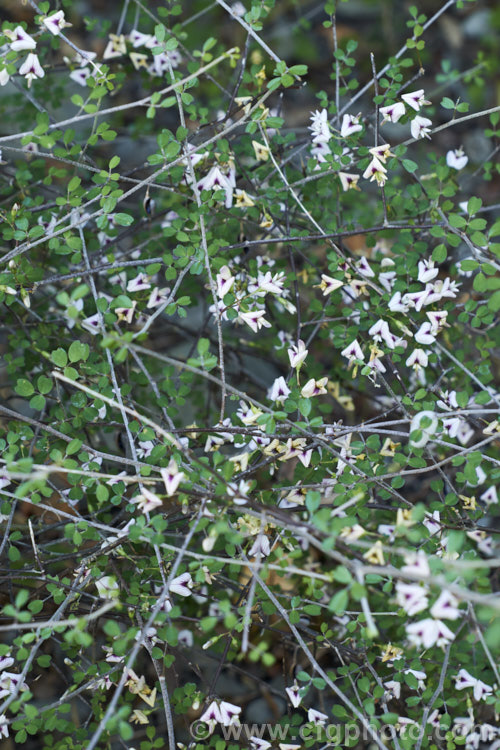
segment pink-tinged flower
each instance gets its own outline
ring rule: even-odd
[[[364,360],[364,354],[359,344],[356,339],[348,345],[345,349],[341,351],[341,355],[349,359],[350,363],[357,359],[360,360]]]
[[[321,282],[318,287],[322,290],[324,296],[330,294],[343,286],[343,282],[340,281],[325,274],[321,274]]]
[[[64,12],[61,10],[47,17],[44,17],[42,22],[50,32],[54,35],[59,35],[62,29],[66,28],[71,26],[71,24],[65,21]]]
[[[410,128],[412,136],[415,140],[426,137],[430,139],[430,129],[432,125],[432,121],[430,119],[417,115],[411,122]]]
[[[160,469],[160,473],[164,482],[167,496],[170,497],[176,492],[180,484],[185,479],[185,474],[181,471],[179,471],[176,461],[172,458],[169,463],[168,467]]]
[[[355,189],[360,190],[357,186],[360,176],[356,174],[347,173],[343,172],[338,172],[338,176],[340,180],[343,191],[345,192],[351,189]]]
[[[248,552],[248,557],[258,556],[265,557],[269,556],[271,550],[270,547],[270,543],[268,537],[264,534],[259,534],[253,543],[251,547]]]
[[[348,137],[358,132],[362,131],[362,125],[359,123],[360,115],[355,116],[348,114],[344,114],[342,122],[341,131],[341,137]]]
[[[225,701],[221,701],[219,706],[221,718],[221,724],[224,726],[228,726],[235,725],[239,723],[239,715],[241,711],[241,707],[235,705]]]
[[[420,349],[415,349],[410,356],[406,359],[406,364],[408,367],[412,367],[416,370],[427,367],[428,363],[428,355],[424,350]]]
[[[82,86],[87,86],[87,80],[91,75],[91,71],[89,67],[84,67],[71,71],[69,75],[70,78],[77,83]]]
[[[157,307],[161,305],[167,301],[170,293],[170,288],[162,288],[154,287],[151,293],[147,304],[147,308],[149,309]]]
[[[310,398],[314,396],[321,395],[325,395],[327,392],[326,385],[328,381],[328,377],[324,377],[318,380],[311,379],[305,384],[301,390],[301,394],[303,398]]]
[[[431,258],[430,260],[423,260],[419,261],[418,266],[418,280],[423,283],[426,283],[434,279],[439,273],[439,269],[434,267],[434,262]]]
[[[468,161],[468,156],[464,154],[462,148],[454,150],[448,151],[446,155],[446,162],[448,167],[452,168],[456,170],[461,170],[467,165]]]
[[[40,63],[37,55],[33,53],[29,53],[23,65],[19,69],[19,73],[27,79],[29,89],[33,80],[39,78],[44,78],[45,73]]]
[[[145,487],[143,487],[141,494],[134,498],[133,502],[137,504],[139,509],[144,513],[147,513],[162,505],[160,498]]]
[[[17,26],[13,31],[5,29],[2,33],[10,40],[10,48],[15,51],[20,51],[34,49],[36,48],[36,42],[21,26]]]
[[[286,383],[285,378],[281,376],[276,378],[271,387],[268,391],[267,396],[270,400],[280,403],[284,402],[288,397],[291,392]]]
[[[308,708],[308,721],[312,723],[316,726],[320,726],[324,727],[329,717],[325,714],[312,708]]]
[[[287,351],[290,362],[290,366],[295,369],[300,369],[306,358],[308,353],[303,340],[299,340],[297,345],[292,344],[288,351]]]
[[[264,318],[265,314],[265,310],[255,310],[247,312],[239,312],[238,316],[238,320],[240,320],[247,324],[254,332],[258,332],[262,327],[270,328],[271,324]]]
[[[386,183],[387,179],[387,170],[382,163],[377,157],[373,157],[372,161],[368,165],[363,174],[363,178],[368,179],[371,181],[376,181],[378,185],[382,187]]]
[[[458,607],[459,602],[454,595],[447,591],[442,591],[439,597],[431,608],[430,611],[431,615],[436,619],[446,619],[457,620],[461,613]]]
[[[408,624],[406,630],[409,641],[418,648],[423,646],[427,650],[435,645],[444,646],[454,639],[454,634],[443,622],[431,618],[427,618],[416,623]]]
[[[172,580],[169,585],[169,593],[173,593],[183,597],[187,597],[191,596],[191,590],[194,584],[190,572],[185,572]]]
[[[331,137],[330,127],[328,121],[328,114],[326,108],[321,111],[315,111],[311,116],[311,125],[307,127],[311,130],[312,139],[313,143],[327,143]]]
[[[379,112],[383,117],[382,125],[383,124],[388,121],[393,123],[397,123],[405,113],[405,105],[401,102],[396,102],[396,103],[379,108]]]
[[[414,92],[406,93],[401,96],[404,102],[418,112],[422,106],[429,104],[431,103],[425,99],[424,89],[421,89]]]
[[[396,586],[396,600],[399,606],[404,609],[410,617],[427,608],[428,604],[428,600],[425,589],[418,584],[407,584],[399,581]]]
[[[127,291],[132,292],[147,290],[151,288],[147,275],[140,272],[136,277],[130,280],[127,285]]]
[[[436,340],[436,338],[432,331],[432,325],[429,321],[422,323],[419,329],[414,337],[416,342],[422,345],[428,345],[433,344]]]
[[[461,669],[455,677],[456,682],[455,685],[457,690],[460,690],[468,688],[473,688],[474,699],[478,701],[492,694],[493,688],[480,680],[474,677],[465,669]]]
[[[223,265],[220,270],[216,277],[217,294],[220,299],[223,299],[225,295],[229,292],[234,285],[235,281],[235,277],[232,275],[231,271],[227,265]]]
[[[97,313],[85,319],[81,322],[81,326],[94,335],[100,331],[100,317],[98,313]]]

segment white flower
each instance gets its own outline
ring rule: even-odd
[[[170,293],[170,288],[162,288],[154,287],[150,295],[147,305],[148,309],[157,307],[166,302]]]
[[[59,35],[62,29],[66,27],[70,27],[72,25],[64,20],[64,12],[61,10],[48,17],[43,18],[43,23],[50,32],[54,35]]]
[[[235,282],[235,277],[231,275],[231,271],[227,265],[223,265],[220,270],[216,277],[217,294],[220,299],[223,299],[226,294],[230,291],[233,286]]]
[[[6,738],[9,736],[9,732],[7,719],[4,713],[0,716],[0,737],[2,736]]]
[[[181,471],[178,470],[176,461],[172,458],[169,463],[167,468],[160,469],[160,473],[164,482],[167,496],[170,497],[176,492],[179,485],[185,478],[185,474]]]
[[[239,723],[239,714],[242,708],[235,705],[225,701],[221,701],[219,706],[221,718],[221,724],[224,726],[229,726],[234,725]]]
[[[290,349],[287,351],[290,362],[291,367],[296,369],[300,369],[306,358],[309,351],[305,348],[305,344],[303,340],[299,340],[297,345],[291,345]]]
[[[89,67],[84,67],[71,71],[69,75],[70,78],[77,83],[82,86],[87,86],[87,80],[91,75],[91,71]]]
[[[436,277],[439,273],[439,269],[434,267],[434,262],[432,259],[428,260],[424,260],[418,262],[418,280],[423,283],[427,283]]]
[[[439,422],[436,414],[431,411],[425,410],[414,416],[410,425],[410,435],[417,430],[422,432],[421,437],[417,440],[410,439],[410,445],[414,448],[424,447],[437,430]],[[427,426],[421,426],[425,419]],[[423,350],[415,350],[419,352]]]
[[[405,362],[408,367],[412,366],[416,370],[427,367],[428,363],[428,355],[424,350],[420,349],[415,349]]]
[[[324,296],[330,294],[343,286],[343,282],[340,281],[325,274],[321,274],[321,282],[318,287],[322,290]]]
[[[248,552],[249,557],[255,556],[259,556],[265,557],[269,556],[270,552],[270,543],[268,538],[265,534],[260,534],[255,540]]]
[[[390,700],[391,698],[395,698],[397,701],[400,697],[401,691],[401,683],[393,680],[382,683],[386,689],[385,698]]]
[[[37,78],[44,78],[45,73],[40,63],[37,55],[33,53],[29,53],[23,65],[19,69],[19,73],[27,79],[28,83],[28,87],[30,87],[33,80]]]
[[[124,35],[118,35],[110,33],[109,36],[109,40],[103,53],[103,60],[111,59],[125,55],[127,51],[126,48],[125,39]]]
[[[271,743],[267,741],[260,738],[251,736],[249,739],[251,750],[268,750],[272,747]],[[233,8],[234,10],[234,5]]]
[[[95,314],[85,319],[81,322],[81,326],[94,335],[98,333],[100,328],[100,317],[98,313]]]
[[[137,48],[141,46],[145,46],[151,48],[158,45],[157,41],[155,37],[149,34],[144,34],[134,29],[129,35],[129,40],[134,48]]]
[[[197,187],[200,192],[203,190],[220,190],[225,191],[226,197],[225,204],[226,208],[231,208],[233,197],[233,193],[235,186],[235,181],[234,170],[230,170],[227,176],[223,173],[218,165],[213,166],[205,177],[198,181]]]
[[[311,125],[308,126],[311,131],[313,137],[312,139],[313,143],[327,143],[331,137],[331,133],[328,121],[328,114],[326,108],[321,111],[315,111],[311,116]]]
[[[418,647],[422,646],[426,649],[430,648],[435,645],[442,646],[446,645],[454,639],[454,634],[444,623],[439,620],[435,620],[431,618],[427,618],[416,623],[408,624],[406,627],[409,642]]]
[[[11,695],[17,688],[20,684],[20,690],[24,691],[28,689],[26,682],[21,682],[21,675],[4,671],[0,676],[0,700],[5,697]]]
[[[432,325],[429,321],[422,323],[418,331],[414,337],[416,342],[423,345],[428,345],[433,344],[436,340],[436,338],[432,331]]]
[[[248,325],[254,332],[258,332],[262,327],[270,328],[271,325],[264,317],[266,310],[254,310],[247,312],[239,312],[238,319],[242,321]]]
[[[402,102],[398,102],[381,108],[379,110],[383,117],[383,124],[388,121],[393,123],[397,123],[401,117],[405,114],[405,107]]]
[[[0,72],[0,86],[5,86],[8,82],[10,78],[9,74],[5,68],[3,68]]]
[[[285,688],[286,693],[290,699],[290,702],[294,708],[298,708],[300,706],[302,699],[300,695],[300,691],[299,687],[295,681],[291,688]]]
[[[448,315],[448,311],[426,311],[426,315],[431,323],[431,332],[435,335],[441,331],[446,325],[446,320]]]
[[[169,585],[169,593],[174,593],[183,597],[187,597],[191,596],[191,590],[193,586],[193,581],[190,572],[186,572],[173,579]]]
[[[399,292],[395,292],[388,304],[389,309],[393,312],[401,312],[406,313],[409,309],[409,303],[403,302],[401,292],[397,291]]]
[[[36,48],[36,42],[21,26],[17,26],[14,31],[8,30],[3,30],[3,34],[10,39],[10,48],[15,51],[20,51],[34,49]]]
[[[429,611],[433,617],[437,619],[446,619],[457,620],[461,613],[458,607],[459,602],[449,591],[442,591],[439,597]]]
[[[316,381],[315,379],[311,379],[305,384],[301,390],[301,394],[303,398],[310,398],[319,395],[323,395],[327,393],[326,385],[328,381],[327,376]]]
[[[206,723],[210,728],[212,732],[216,723],[222,723],[222,719],[220,710],[218,705],[216,701],[212,701],[211,703],[202,715],[200,716],[199,721]]]
[[[355,174],[348,173],[342,172],[338,172],[338,176],[340,180],[343,191],[347,191],[351,189],[358,189],[357,184],[359,180],[359,175]]]
[[[479,498],[488,506],[492,504],[498,504],[498,498],[497,491],[495,487],[496,486],[492,486],[486,490]]]
[[[130,280],[127,285],[127,291],[132,292],[146,290],[151,288],[147,275],[140,272],[136,277]]]
[[[440,532],[441,530],[440,515],[439,511],[435,511],[431,514],[427,512],[425,517],[422,522],[429,532],[430,535],[432,536]]]
[[[96,587],[101,598],[110,599],[116,598],[119,593],[119,587],[118,583],[114,577],[110,576],[105,576],[95,581]]]
[[[468,157],[463,152],[462,148],[454,150],[448,151],[446,155],[446,162],[449,167],[457,170],[461,170],[467,165],[468,161]]]
[[[139,508],[143,513],[147,513],[152,510],[162,505],[160,498],[145,487],[143,487],[141,494],[134,498],[132,502],[137,503]]]
[[[368,179],[371,181],[376,181],[379,186],[383,186],[387,180],[387,170],[382,163],[377,157],[373,157],[372,161],[371,161],[363,174],[363,178]]]
[[[425,589],[418,584],[409,584],[401,582],[396,583],[396,600],[399,606],[405,610],[410,617],[427,608],[428,604],[428,600]]]
[[[267,396],[269,399],[278,403],[281,403],[286,400],[291,392],[286,383],[285,378],[281,376],[276,378],[271,387],[268,391]]]
[[[356,339],[350,344],[343,350],[342,349],[341,355],[349,359],[351,363],[354,359],[364,360],[364,355],[359,344]]]
[[[308,708],[308,721],[312,723],[316,726],[325,726],[329,716],[325,714],[312,708]]]
[[[359,122],[360,115],[355,116],[348,114],[344,114],[342,122],[341,131],[341,137],[347,137],[354,134],[354,133],[362,131],[362,126]]]
[[[402,98],[404,102],[418,112],[423,105],[430,104],[430,102],[425,100],[424,89],[420,89],[420,90],[413,92],[402,94],[401,98]]]
[[[408,555],[405,559],[406,564],[402,568],[402,572],[413,574],[416,574],[425,578],[430,576],[430,570],[426,555],[422,552],[420,552],[415,555]]]
[[[0,658],[0,671],[6,669],[14,664],[15,662],[14,658],[13,658],[9,656],[3,656],[1,657]]]
[[[188,648],[192,648],[194,640],[193,638],[193,634],[190,630],[184,629],[178,632],[178,641],[179,645]]]
[[[404,674],[410,674],[414,676],[418,683],[417,687],[421,690],[425,690],[425,681],[427,677],[426,673],[422,671],[410,669],[404,670]]]
[[[417,139],[426,137],[430,139],[430,129],[432,125],[432,121],[430,119],[417,115],[411,122],[411,126],[410,126],[412,137],[417,140]]]
[[[480,680],[473,677],[466,669],[461,669],[455,677],[456,683],[455,685],[457,690],[461,690],[472,686],[473,690],[474,699],[478,701],[492,694],[493,688]]]

